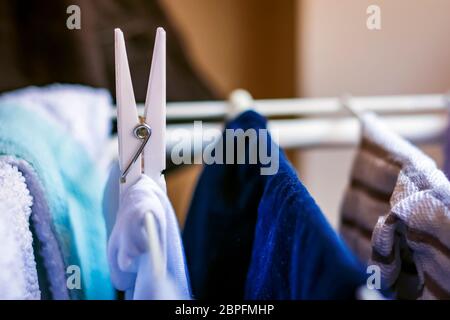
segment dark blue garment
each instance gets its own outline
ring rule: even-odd
[[[353,298],[356,288],[364,282],[364,273],[357,261],[332,229],[315,203],[297,177],[282,151],[279,150],[279,169],[276,174],[267,176],[261,175],[261,164],[220,164],[206,165],[198,182],[187,217],[183,237],[194,297],[200,299],[232,298],[237,299],[327,299]],[[226,128],[237,129],[266,129],[266,119],[252,111],[247,111],[228,124]],[[246,144],[246,155],[255,150],[261,141]],[[267,142],[272,149],[276,147],[269,136]]]
[[[246,282],[245,299],[354,299],[356,288],[365,283],[365,274],[360,264],[329,224],[312,197],[296,176],[295,172],[286,159],[281,153],[279,170],[277,174],[268,177],[258,209],[258,217],[256,225],[251,262]]]
[[[190,274],[193,296],[198,299],[237,298],[241,300],[244,296],[245,281],[250,260],[259,200],[263,193],[266,177],[260,175],[260,164],[252,165],[245,164],[239,165],[233,165],[214,164],[205,166],[196,187],[186,221],[183,233],[183,238],[188,269]],[[266,127],[266,120],[254,112],[245,112],[239,119],[228,124],[227,128],[257,129]],[[246,144],[246,150],[257,147]]]

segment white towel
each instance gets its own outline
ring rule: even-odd
[[[103,89],[96,89],[79,85],[67,85],[56,84],[43,87],[29,87],[13,91],[0,95],[0,103],[18,105],[33,114],[37,114],[50,123],[60,129],[59,134],[63,132],[82,145],[92,159],[99,159],[102,153],[110,131],[110,121],[111,99],[109,93]],[[38,264],[42,263],[42,267],[52,276],[47,278],[48,288],[41,288],[42,298],[69,299],[69,294],[66,284],[66,270],[58,242],[52,229],[52,217],[42,181],[32,166],[27,162],[14,156],[2,156],[2,161],[18,168],[25,179],[26,186],[34,198],[31,217],[34,224],[34,232],[39,244],[39,252],[34,252],[35,256],[43,261],[38,260]],[[107,163],[95,161],[98,170],[106,179]]]
[[[183,247],[179,228],[175,214],[166,193],[149,177],[142,175],[139,181],[128,189],[122,197],[108,245],[108,255],[112,280],[117,290],[127,291],[127,298],[140,299],[190,299],[190,289],[186,267]],[[153,215],[157,224],[159,245],[161,249],[165,275],[156,276],[150,268],[150,258],[148,252],[148,244],[149,238],[145,228],[145,214],[149,213]],[[117,190],[112,192],[118,184],[117,170],[112,172],[112,177],[106,194],[112,195],[117,194]],[[114,198],[106,196],[105,201],[118,202]],[[106,213],[111,223],[114,213]],[[142,264],[149,268],[142,274]]]
[[[31,211],[32,199],[25,183],[25,179],[19,171],[17,167],[11,165],[0,159],[0,242],[1,246],[0,263],[0,299],[40,299],[40,293],[37,272],[32,243],[33,239],[29,227],[29,222]]]
[[[49,206],[48,200],[45,196],[45,190],[41,180],[36,172],[28,162],[13,156],[0,156],[0,161],[18,169],[24,180],[23,181],[33,200],[31,208],[31,220],[34,225],[34,232],[37,240],[40,244],[38,252],[34,252],[35,258],[42,259],[43,268],[47,269],[47,274],[53,275],[48,278],[48,288],[40,288],[43,299],[52,298],[58,300],[68,299],[69,295],[66,283],[65,273],[66,271],[56,236],[52,228],[52,218]]]

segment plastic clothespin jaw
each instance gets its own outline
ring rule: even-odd
[[[119,167],[122,174],[120,184],[120,190],[123,191],[138,180],[141,174],[141,169],[139,164],[141,163],[141,154],[136,152],[140,147],[140,140],[135,137],[133,131],[139,123],[134,93],[131,78],[123,33],[120,29],[115,29],[115,56],[116,78],[117,117],[119,150]]]
[[[165,169],[166,153],[165,149],[166,111],[166,58],[166,38],[165,31],[161,28],[157,29],[146,99],[144,116],[139,119],[137,111],[123,34],[119,29],[115,30],[116,87],[118,116],[119,158],[120,169],[122,173],[120,181],[121,190],[125,190],[130,185],[135,183],[143,173],[153,179],[165,190],[165,181],[162,173]]]
[[[144,173],[158,183],[163,190],[167,190],[163,173],[166,167],[166,34],[163,28],[158,28],[156,34],[150,73],[145,104],[144,118],[146,123],[151,127],[152,132],[152,136],[144,150]]]

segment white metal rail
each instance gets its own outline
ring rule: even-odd
[[[428,94],[426,95],[373,96],[361,97],[352,97],[350,100],[355,109],[361,111],[367,110],[382,114],[425,113],[432,113],[441,112],[447,108],[448,96],[440,94]],[[261,114],[267,117],[298,116],[306,117],[313,116],[333,115],[342,113],[341,99],[337,98],[294,98],[292,99],[274,99],[254,100],[254,109]],[[175,120],[178,121],[186,119],[201,119],[222,118],[228,113],[229,107],[228,101],[196,101],[192,102],[175,102],[167,103],[167,121]],[[138,104],[139,109],[143,110],[143,104]],[[115,110],[112,116],[116,117]]]
[[[359,139],[359,128],[358,121],[343,110],[340,98],[300,98],[293,99],[254,100],[254,110],[267,117],[292,117],[288,119],[268,120],[269,131],[276,133],[280,146],[284,148],[315,148],[351,146],[356,144]],[[352,97],[350,101],[353,108],[358,111],[372,111],[381,115],[389,127],[414,143],[434,143],[442,141],[443,134],[447,125],[447,111],[449,103],[448,96],[440,94],[423,95],[359,97]],[[203,122],[203,132],[194,131],[193,121],[223,118],[227,115],[230,104],[226,101],[201,101],[199,102],[179,102],[167,104],[167,121],[176,121],[180,123],[167,125],[167,151],[169,155],[174,146],[185,142],[180,141],[180,130],[189,135],[192,141],[200,135],[209,139],[201,139],[203,143],[192,145],[194,153],[201,152],[200,148],[206,144],[210,143],[211,129],[216,133],[223,127],[223,122]],[[113,138],[111,142],[111,151],[116,153],[117,143]],[[188,139],[182,139],[188,143]]]

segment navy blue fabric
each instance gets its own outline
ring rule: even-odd
[[[355,290],[365,283],[365,273],[362,266],[331,227],[312,197],[296,176],[295,172],[286,159],[284,155],[280,153],[280,165],[278,173],[268,177],[258,209],[258,216],[255,233],[251,262],[246,283],[245,298],[250,299],[355,299]]]
[[[261,164],[220,164],[206,165],[199,179],[186,220],[183,237],[194,297],[198,299],[215,299],[220,298],[243,299],[346,299],[354,297],[355,289],[364,282],[364,274],[361,266],[332,229],[316,204],[298,178],[281,150],[279,150],[279,170],[275,175],[265,176],[260,174]],[[226,128],[237,129],[266,129],[266,119],[252,111],[247,111],[228,124]],[[258,146],[246,143],[246,155]],[[268,136],[270,146],[277,148]]]
[[[262,196],[266,177],[260,175],[260,165],[238,164],[214,164],[205,166],[196,187],[188,213],[183,232],[183,238],[187,262],[194,298],[201,299],[236,298],[241,300],[244,296],[245,281],[250,260],[259,200]],[[266,119],[253,112],[246,112],[235,121],[228,124],[226,128],[257,129],[266,127]],[[250,148],[254,149],[257,146],[246,144],[247,155]],[[224,149],[224,158],[226,153]]]

